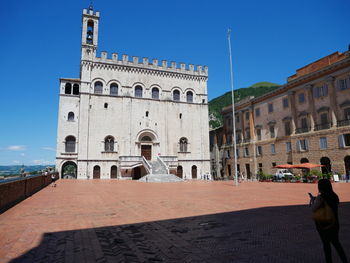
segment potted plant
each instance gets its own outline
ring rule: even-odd
[[[295,181],[296,183],[300,183],[301,181],[301,176],[300,175],[296,175],[295,177]]]

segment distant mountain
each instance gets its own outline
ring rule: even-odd
[[[21,168],[24,168],[24,171],[27,172],[39,171],[44,169],[48,167],[54,167],[54,165],[34,165],[30,166],[14,165],[8,165],[6,166],[0,166],[0,175],[6,175],[19,174]]]
[[[215,128],[220,127],[223,123],[221,112],[223,108],[232,104],[232,97],[231,90],[222,95],[209,101],[209,122],[210,128]],[[247,88],[241,88],[234,91],[235,103],[245,98],[250,96],[259,97],[280,87],[280,85],[275,83],[267,82],[259,82]]]

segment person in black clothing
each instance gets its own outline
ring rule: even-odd
[[[328,179],[321,179],[318,183],[319,196],[315,197],[310,194],[312,210],[314,212],[320,208],[325,206],[325,202],[331,208],[333,212],[336,220],[332,223],[322,223],[315,221],[316,227],[322,241],[326,260],[327,263],[332,262],[331,248],[331,244],[333,244],[341,259],[343,263],[348,263],[347,257],[341,244],[340,245],[339,236],[338,238],[339,228],[338,211],[339,199],[338,195],[333,191],[331,183]]]

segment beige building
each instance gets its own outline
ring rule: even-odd
[[[280,164],[293,164],[309,162],[325,165],[323,172],[333,171],[343,175],[350,170],[350,50],[343,53],[336,52],[297,70],[295,75],[288,77],[286,84],[274,91],[257,98],[247,98],[236,105],[235,120],[237,139],[238,170],[249,178],[254,178],[259,170],[269,174],[277,171],[271,167]],[[224,126],[211,132],[211,159],[212,171],[216,170],[216,176],[228,176],[234,174],[232,134],[232,108],[230,106],[223,109]]]
[[[116,52],[109,55],[104,51],[99,58],[97,54],[100,12],[94,12],[92,8],[83,10],[81,48],[80,77],[76,79],[64,78],[60,79],[60,95],[58,124],[56,166],[62,177],[71,177],[80,179],[93,178],[107,179],[111,178],[128,179],[137,179],[146,174],[155,173],[155,169],[168,173],[173,173],[184,179],[200,179],[202,174],[210,173],[209,143],[208,106],[207,90],[208,68],[180,63],[154,60],[150,61],[145,57],[141,60],[135,56],[131,58],[127,55],[119,56]]]

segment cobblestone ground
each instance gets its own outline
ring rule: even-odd
[[[56,188],[48,187],[0,215],[0,262],[235,262],[324,262],[321,243],[310,216],[307,192],[317,193],[317,184],[270,183],[246,182],[236,187],[230,182],[143,183],[130,181],[115,181],[100,180],[76,181],[60,180]],[[339,211],[341,226],[340,239],[349,257],[350,255],[350,184],[340,183],[333,186],[342,201]],[[340,262],[335,253],[333,253],[334,262]]]

